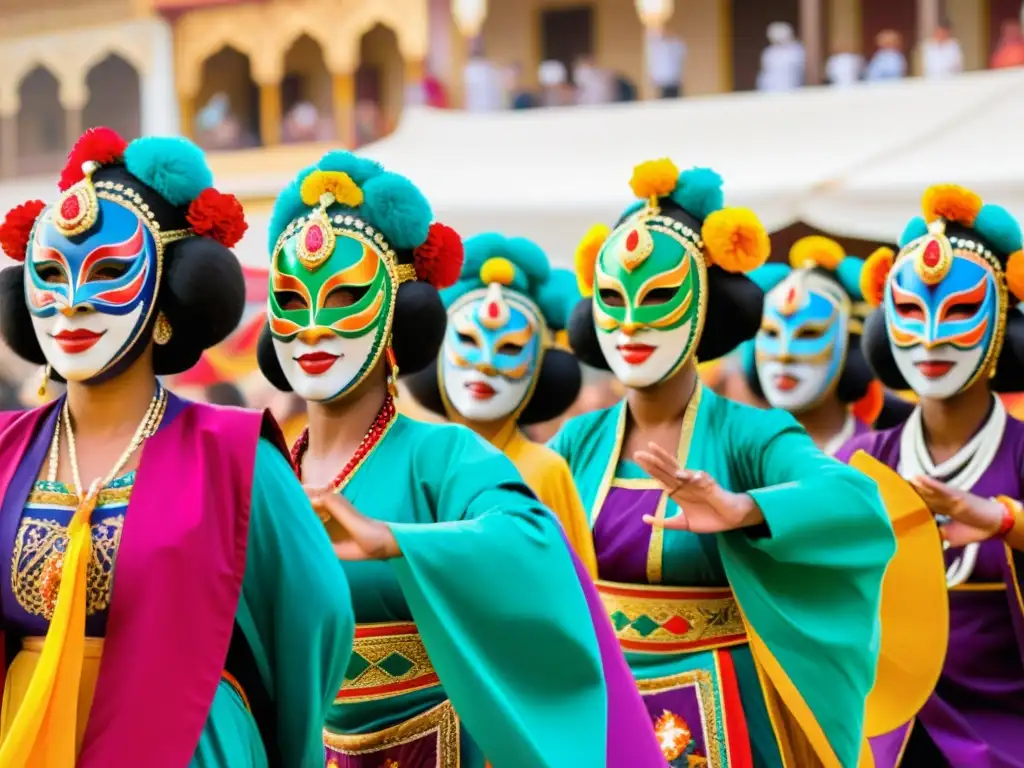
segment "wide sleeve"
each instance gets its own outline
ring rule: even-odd
[[[875,484],[869,478],[822,453],[788,414],[752,411],[730,421],[730,458],[733,474],[762,510],[767,525],[757,532],[736,531],[719,536],[723,562],[748,627],[752,651],[764,684],[767,703],[779,730],[781,746],[793,765],[855,767],[862,747],[865,700],[872,687],[878,659],[880,631],[879,612],[883,576],[895,548],[894,535]]]
[[[348,582],[326,534],[286,459],[270,443],[261,440],[257,453],[253,485],[248,550],[238,620],[275,707],[277,737],[284,765],[300,768],[323,768],[322,728],[328,710],[342,684],[351,651],[354,632],[354,621]]]
[[[445,428],[414,456],[414,471],[428,494],[436,523],[391,525],[403,555],[390,561],[433,664],[456,710],[485,754],[497,765],[549,767],[572,765],[587,767],[630,765],[640,768],[665,766],[649,720],[590,579],[569,548],[558,521],[536,501],[507,458],[462,428]]]

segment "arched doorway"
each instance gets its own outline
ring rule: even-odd
[[[285,76],[281,86],[281,101],[283,120],[282,141],[289,142],[327,141],[337,135],[333,125],[332,104],[332,78],[325,64],[320,44],[304,33],[292,45],[286,54],[284,65]]]
[[[60,83],[51,71],[43,66],[38,66],[24,77],[19,86],[19,108],[17,120],[17,175],[37,175],[59,171],[64,162],[68,148],[66,144],[66,115],[60,100]]]
[[[257,146],[260,142],[259,109],[259,90],[252,78],[249,57],[228,45],[207,59],[203,64],[201,86],[196,101],[197,106],[196,121],[193,127],[197,143],[209,150],[226,150]]]
[[[83,128],[107,125],[129,141],[141,135],[141,95],[139,74],[131,64],[116,54],[111,54],[90,69],[85,80],[89,97],[83,112]]]
[[[378,139],[394,130],[400,115],[404,94],[404,74],[403,63],[394,31],[378,23],[362,37],[360,44],[360,65],[356,73],[355,135],[358,146]]]

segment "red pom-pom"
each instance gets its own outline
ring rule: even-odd
[[[206,188],[190,204],[186,216],[188,222],[195,233],[215,240],[230,249],[239,242],[248,228],[242,205],[234,195],[221,193],[214,188]]]
[[[12,259],[19,262],[24,262],[34,224],[47,205],[41,200],[33,200],[22,204],[9,211],[0,226],[0,248]]]
[[[462,238],[455,230],[443,224],[434,221],[429,229],[427,240],[414,251],[414,268],[418,279],[428,283],[439,289],[450,287],[457,281],[463,265],[464,251]]]
[[[58,186],[61,191],[65,191],[85,177],[81,167],[85,163],[91,161],[101,166],[121,162],[128,143],[114,130],[104,127],[96,127],[88,130],[81,136],[70,151],[67,162],[61,174]]]

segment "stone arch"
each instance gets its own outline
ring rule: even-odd
[[[55,172],[61,168],[67,151],[67,116],[61,102],[61,83],[55,74],[46,66],[40,64],[28,71],[18,84],[19,109],[17,115],[17,126],[18,148],[17,169],[18,175],[35,175]]]
[[[232,46],[225,46],[203,61],[200,83],[196,100],[197,111],[194,133],[198,142],[207,149],[230,149],[259,145],[260,139],[258,87],[253,79],[250,59],[245,53]]]
[[[332,126],[332,77],[326,65],[323,50],[319,42],[304,32],[296,38],[284,53],[283,68],[284,73],[281,85],[281,103],[284,122],[282,137],[285,142],[313,141],[330,139],[335,133]]]
[[[404,66],[397,35],[392,28],[379,23],[371,26],[361,37],[359,45],[359,63],[355,78],[356,98],[355,131],[357,146],[376,139],[393,130],[399,118],[404,98]]]
[[[117,53],[111,53],[89,68],[86,75],[86,86],[88,98],[83,111],[82,128],[87,128],[103,125],[111,127],[128,141],[141,135],[141,90],[140,75],[135,65]]]

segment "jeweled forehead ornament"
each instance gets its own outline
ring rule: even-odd
[[[630,272],[639,267],[649,258],[654,249],[654,241],[646,225],[648,220],[657,214],[657,208],[648,203],[644,210],[636,215],[630,222],[632,228],[626,233],[625,237],[619,239],[618,244],[617,258],[625,269]]]
[[[509,321],[511,312],[503,293],[501,284],[492,281],[488,286],[486,295],[478,310],[478,318],[481,325],[490,330],[496,330],[506,325]]]
[[[797,273],[793,273],[780,288],[775,299],[776,308],[781,315],[788,317],[794,315],[806,302],[806,290]]]
[[[99,211],[99,204],[92,178],[93,173],[100,167],[97,162],[87,161],[82,164],[83,178],[64,192],[55,205],[52,219],[55,227],[62,236],[71,237],[87,232],[96,224]]]
[[[903,256],[914,260],[914,270],[925,284],[933,286],[938,284],[945,278],[953,264],[953,247],[945,232],[946,224],[943,219],[937,219],[928,225],[929,233],[908,246],[904,252]]]
[[[310,271],[316,271],[324,262],[329,259],[335,248],[336,240],[327,211],[330,205],[334,204],[335,200],[334,194],[330,192],[325,192],[320,195],[319,205],[312,213],[302,228],[296,246],[296,255],[299,261]]]

